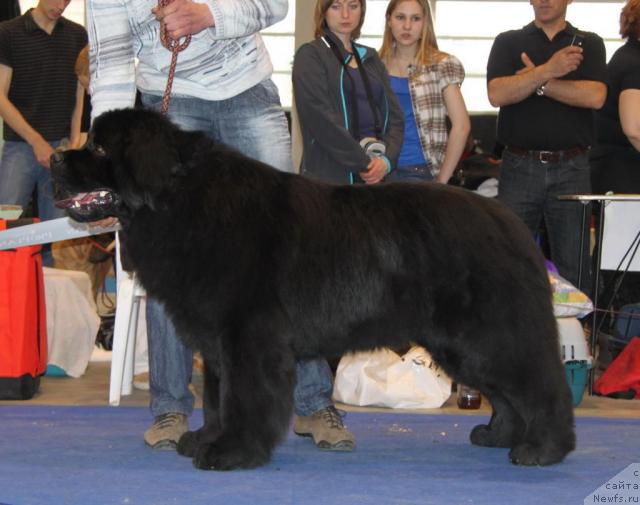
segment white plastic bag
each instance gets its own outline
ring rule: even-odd
[[[334,399],[345,404],[409,409],[430,408],[438,408],[449,398],[451,391],[451,381],[435,363],[425,349],[415,345],[402,357],[387,348],[375,351],[352,353],[343,356],[338,366],[334,386]]]

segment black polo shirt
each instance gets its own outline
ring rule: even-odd
[[[75,104],[77,78],[74,71],[75,62],[79,52],[87,43],[87,34],[85,29],[80,25],[64,18],[58,20],[50,36],[36,24],[30,10],[22,16],[0,23],[0,63],[12,68],[12,77],[8,97],[25,118],[27,122],[47,140],[58,140],[69,135],[71,117]],[[23,141],[5,122],[4,129],[4,140]]]
[[[619,98],[622,91],[629,89],[640,90],[640,41],[633,39],[629,39],[626,44],[619,48],[614,54],[608,64],[608,95],[604,106],[596,113],[598,142],[602,146],[613,146],[629,148],[635,150],[622,130],[619,114]]]
[[[533,94],[520,102],[500,108],[498,117],[497,138],[502,144],[537,150],[561,150],[577,147],[587,147],[592,145],[595,139],[594,122],[594,110],[585,108],[570,106],[547,97]],[[580,31],[569,24],[551,40],[533,22],[521,29],[502,33],[497,36],[492,47],[488,62],[487,73],[487,82],[498,77],[511,76],[524,67],[520,53],[525,52],[536,66],[545,63],[558,50],[569,45],[575,35],[582,37],[584,58],[578,69],[560,78],[567,80],[586,80],[606,82],[606,55],[603,40],[594,33]]]
[[[4,0],[0,2],[0,21],[8,20],[20,15],[20,8],[18,0]]]

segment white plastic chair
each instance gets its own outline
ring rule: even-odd
[[[119,406],[121,395],[130,395],[132,390],[136,341],[141,300],[145,296],[145,292],[134,275],[123,270],[120,258],[120,246],[119,235],[116,233],[116,261],[117,297],[113,339],[109,400],[110,405]]]

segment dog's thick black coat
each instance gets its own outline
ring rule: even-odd
[[[334,186],[278,171],[209,140],[203,133],[182,131],[166,119],[151,111],[123,110],[106,113],[96,120],[86,148],[53,156],[53,174],[58,187],[68,195],[107,187],[119,196],[119,204],[112,211],[122,223],[129,258],[148,294],[163,302],[179,333],[189,346],[202,352],[206,364],[204,426],[181,437],[178,452],[192,457],[197,468],[216,469],[247,468],[265,464],[290,423],[296,360],[320,356],[335,357],[349,351],[405,345],[409,340],[423,345],[454,380],[478,388],[490,401],[494,412],[488,425],[476,426],[470,435],[473,444],[509,448],[513,463],[546,465],[561,461],[575,446],[571,397],[561,360],[548,280],[542,257],[525,226],[501,204],[466,191],[437,184],[397,184]]]

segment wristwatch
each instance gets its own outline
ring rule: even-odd
[[[539,96],[544,96],[545,94],[545,88],[546,84],[547,83],[543,84],[536,89],[536,94]]]

